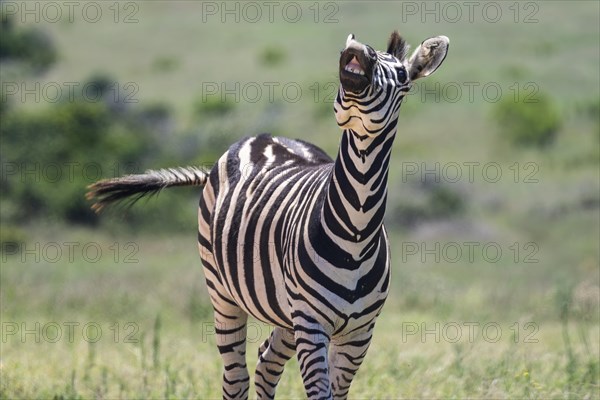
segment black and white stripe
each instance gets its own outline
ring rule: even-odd
[[[267,135],[245,138],[230,147],[208,174],[196,168],[165,170],[100,182],[92,186],[90,196],[99,198],[99,206],[131,196],[137,198],[168,186],[204,184],[199,206],[198,246],[214,311],[217,345],[224,361],[223,398],[248,398],[249,378],[246,363],[246,322],[249,315],[274,326],[273,334],[260,346],[255,381],[258,398],[273,398],[286,361],[297,353],[307,397],[346,399],[353,378],[364,359],[371,340],[375,323],[387,296],[390,282],[390,255],[388,239],[383,224],[387,192],[388,169],[401,101],[410,88],[410,81],[422,71],[433,72],[441,62],[434,53],[438,47],[447,52],[447,38],[440,37],[424,42],[407,62],[405,42],[394,32],[387,53],[377,52],[349,37],[340,60],[340,88],[335,105],[335,115],[343,133],[337,158],[333,160],[317,147],[306,142]],[[425,65],[420,54],[428,55]],[[419,67],[417,74],[410,68]]]

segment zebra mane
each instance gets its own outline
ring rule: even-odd
[[[392,33],[388,42],[387,53],[388,53],[396,57],[398,60],[403,61],[407,55],[409,50],[409,46],[406,42],[401,36],[397,30],[392,32]]]

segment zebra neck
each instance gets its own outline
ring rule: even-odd
[[[378,243],[379,232],[383,223],[387,193],[387,185],[389,162],[393,140],[395,136],[396,129],[395,125],[383,130],[378,136],[372,137],[361,136],[352,130],[345,130],[327,189],[327,193],[321,215],[321,224],[327,235],[343,250],[352,255],[355,260],[362,259],[362,255],[372,246]]]

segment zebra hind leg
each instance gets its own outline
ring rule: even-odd
[[[259,348],[258,359],[255,376],[255,383],[258,399],[273,399],[275,396],[276,387],[284,370],[285,364],[295,353],[295,345],[294,334],[291,330],[275,327],[270,336]]]
[[[222,389],[223,389],[223,399],[247,399],[249,392],[249,376],[246,363],[246,351],[247,315],[244,311],[237,307],[231,305],[225,310],[215,308],[215,324],[216,342],[224,364]]]

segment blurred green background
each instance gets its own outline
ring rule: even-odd
[[[198,189],[170,190],[131,209],[117,209],[95,216],[84,197],[86,186],[98,179],[174,165],[211,165],[236,139],[264,132],[308,140],[335,156],[340,137],[331,106],[337,87],[338,56],[348,34],[382,51],[392,30],[398,29],[414,49],[424,38],[442,34],[451,38],[450,54],[434,76],[419,81],[403,104],[391,167],[386,222],[392,240],[393,282],[390,296],[378,323],[373,344],[351,390],[352,398],[599,398],[600,206],[600,3],[593,1],[447,2],[199,2],[192,1],[112,2],[36,2],[3,1],[0,46],[1,268],[0,275],[1,325],[0,398],[220,398],[220,364],[211,323],[211,309],[196,248]],[[280,387],[281,398],[303,398],[297,363],[291,360]],[[255,349],[270,328],[253,322],[248,354],[251,373],[256,360]]]

